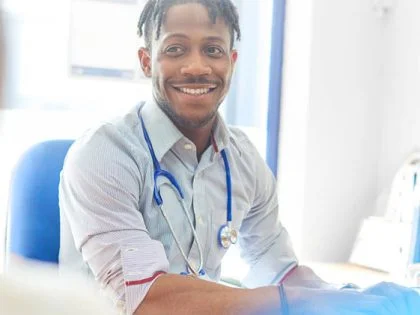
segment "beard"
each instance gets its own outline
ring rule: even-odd
[[[168,101],[156,94],[155,93],[154,98],[157,104],[161,109],[170,119],[176,126],[188,129],[197,129],[205,126],[214,119],[215,115],[216,116],[221,103],[218,104],[213,111],[209,112],[206,116],[195,119],[187,118],[177,114],[173,108]]]
[[[162,110],[171,120],[175,125],[188,129],[197,129],[206,126],[209,122],[213,120],[217,113],[219,106],[219,104],[215,110],[209,113],[205,116],[197,119],[186,118],[176,113],[169,104],[168,102],[157,101],[158,105]]]

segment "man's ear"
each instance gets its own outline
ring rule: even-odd
[[[144,47],[143,47],[138,50],[138,56],[142,70],[145,76],[147,77],[151,77],[151,72],[152,74],[151,67],[151,58],[150,53],[148,49]]]
[[[238,57],[238,53],[236,49],[232,49],[231,54],[231,60],[233,65],[235,65],[236,62]]]

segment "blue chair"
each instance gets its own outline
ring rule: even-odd
[[[62,169],[65,156],[74,140],[51,140],[34,145],[26,151],[17,163],[10,184],[9,217],[6,246],[7,254],[12,254],[26,258],[52,263],[58,263],[58,259],[60,239],[60,220],[58,198],[59,175]]]

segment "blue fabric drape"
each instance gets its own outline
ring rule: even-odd
[[[272,31],[271,42],[272,42],[270,63],[269,100],[267,118],[267,137],[266,160],[274,175],[277,176],[279,148],[280,112],[282,85],[283,50],[284,40],[284,29],[285,7],[286,5],[285,0],[273,0],[273,8]]]

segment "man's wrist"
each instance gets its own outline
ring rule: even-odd
[[[280,299],[280,314],[283,315],[287,315],[289,314],[289,310],[286,293],[285,292],[284,287],[282,283],[281,282],[278,286],[279,295]]]
[[[285,282],[289,276],[291,276],[295,270],[297,270],[299,266],[297,263],[296,265],[295,265],[288,271],[286,273],[278,283],[279,285]]]

